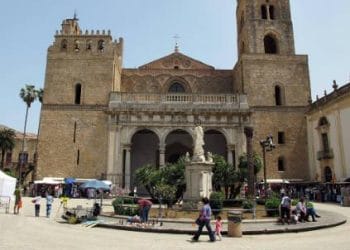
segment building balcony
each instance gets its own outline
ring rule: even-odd
[[[334,154],[333,149],[327,149],[329,150],[318,151],[317,154],[317,159],[321,161],[322,160],[332,159],[334,158]]]
[[[248,111],[249,107],[247,101],[247,96],[240,94],[196,94],[174,93],[161,94],[145,93],[132,93],[112,92],[110,95],[109,110],[142,110],[165,111],[206,111],[236,112],[241,112]]]

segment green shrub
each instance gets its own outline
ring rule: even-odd
[[[252,209],[254,206],[253,202],[249,200],[244,200],[242,204],[242,208],[245,209]]]
[[[212,192],[210,196],[210,205],[212,209],[214,215],[218,215],[221,211],[223,207],[223,202],[225,197],[224,193],[220,192]]]
[[[270,198],[266,199],[265,204],[265,208],[268,216],[278,216],[279,214],[280,198],[279,200],[278,196],[272,195]]]
[[[291,205],[294,206],[296,206],[298,202],[298,200],[294,199],[292,199]]]
[[[127,197],[123,197],[123,203],[126,204],[135,204],[134,199],[135,198]]]

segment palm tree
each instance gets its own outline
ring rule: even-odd
[[[28,115],[28,111],[31,106],[31,105],[35,100],[37,97],[37,92],[34,85],[25,85],[25,87],[20,90],[20,96],[22,100],[26,103],[26,111],[24,128],[22,144],[20,161],[19,172],[19,185],[21,185],[21,171],[23,166],[24,160],[24,150],[26,131],[27,121]]]
[[[15,144],[15,131],[11,129],[5,128],[4,128],[0,130],[0,140],[1,158],[1,164],[0,169],[3,170],[4,168],[5,153],[8,151],[10,151],[14,148]]]
[[[38,155],[38,150],[37,152],[38,147],[38,143],[40,130],[41,119],[41,115],[40,115],[38,129],[37,134],[37,138],[35,148],[35,154],[34,165],[35,163],[34,169],[32,175],[32,180],[33,182],[36,178],[37,163]],[[36,91],[37,97],[39,101],[41,104],[42,106],[43,100],[44,91],[41,87],[40,89]],[[39,113],[41,114],[41,112]]]

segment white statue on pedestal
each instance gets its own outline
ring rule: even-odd
[[[195,127],[194,132],[194,145],[193,156],[192,160],[195,162],[203,162],[207,161],[205,159],[204,151],[203,147],[205,143],[204,142],[204,135],[203,128],[199,125]]]

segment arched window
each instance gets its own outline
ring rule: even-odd
[[[88,40],[86,44],[86,50],[92,50],[92,41],[90,40]]]
[[[324,172],[325,182],[331,182],[333,177],[332,171],[330,167],[326,166],[328,167],[325,167]]]
[[[103,51],[105,47],[105,43],[104,40],[99,40],[98,43],[98,49],[99,51]]]
[[[266,5],[262,5],[261,8],[261,15],[262,19],[267,19],[267,6]]]
[[[74,44],[74,48],[75,52],[78,52],[80,50],[79,45],[79,41],[77,40],[75,40]]]
[[[277,43],[275,39],[276,38],[274,38],[270,35],[266,35],[264,38],[264,45],[265,53],[270,54],[277,54],[278,50],[277,47]]]
[[[271,20],[275,19],[275,11],[274,6],[270,5],[269,8],[269,16]]]
[[[283,156],[282,156],[278,158],[278,171],[285,171],[285,161]]]
[[[183,85],[180,83],[176,82],[172,84],[169,88],[168,92],[173,93],[185,93],[185,89]]]
[[[61,45],[61,49],[62,51],[66,51],[67,49],[68,43],[66,39],[64,39],[63,41],[62,39]]]
[[[324,126],[329,125],[329,123],[326,117],[321,117],[319,121],[319,126]]]
[[[75,85],[75,104],[81,104],[81,84],[79,83]]]
[[[281,87],[277,85],[276,87],[275,85],[275,102],[276,106],[281,106],[282,104],[282,91]]]

